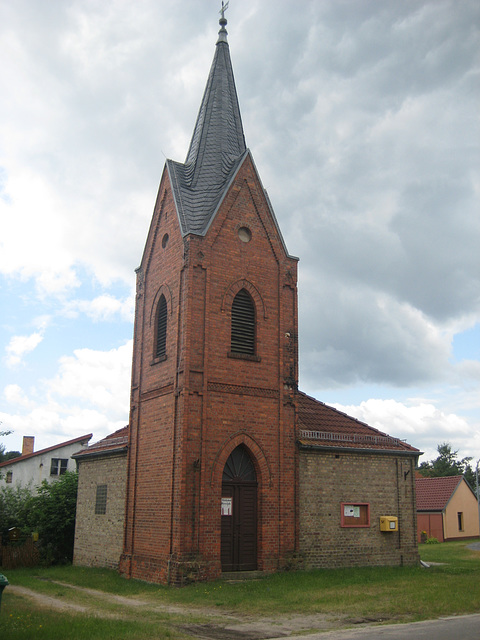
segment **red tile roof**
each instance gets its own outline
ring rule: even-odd
[[[300,432],[300,444],[308,446],[344,448],[371,450],[395,451],[419,455],[420,451],[405,442],[380,431],[301,392],[298,392],[298,424]]]
[[[99,456],[107,454],[127,452],[126,451],[128,447],[129,433],[129,427],[128,425],[107,436],[103,439],[91,445],[85,449],[72,456],[76,459],[92,456]]]
[[[455,491],[463,479],[463,476],[447,476],[445,477],[423,478],[416,478],[417,511],[443,511]]]
[[[2,463],[0,463],[0,467],[23,461],[24,460],[53,451],[59,448],[71,445],[77,443],[87,442],[91,439],[93,434],[90,433],[56,445],[40,450],[11,459]]]

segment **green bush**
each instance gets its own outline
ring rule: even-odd
[[[0,533],[3,541],[8,540],[8,530],[14,527],[19,527],[24,535],[31,533],[29,519],[30,505],[32,498],[32,490],[30,486],[24,487],[18,486],[16,487],[4,487],[0,488]]]
[[[58,480],[50,483],[44,480],[38,488],[37,493],[30,502],[30,511],[29,518],[32,531],[38,531],[40,551],[43,560],[49,563],[61,564],[67,562],[71,562],[73,558],[76,506],[78,479],[77,473],[67,472]]]
[[[46,564],[60,564],[72,561],[73,553],[78,479],[77,473],[67,472],[52,484],[44,480],[40,486],[35,489],[18,487],[3,487],[0,491],[0,530],[4,542],[8,540],[8,530],[12,527],[20,528],[24,536],[35,532],[39,534],[39,550],[42,561]]]
[[[425,542],[425,544],[439,544],[439,542],[437,538],[433,537],[429,537]]]

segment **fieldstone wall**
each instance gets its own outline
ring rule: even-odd
[[[126,454],[97,458],[84,459],[79,462],[79,479],[77,505],[75,539],[73,564],[84,566],[118,568],[121,553],[123,549],[127,463]],[[96,514],[95,509],[97,489],[97,485],[107,485],[106,514]]]
[[[416,539],[416,518],[414,458],[373,452],[362,453],[345,451],[330,452],[318,450],[300,450],[299,493],[300,515],[299,539],[300,550],[306,568],[327,568],[378,565],[412,565],[419,562],[418,549]],[[361,510],[368,508],[370,523],[352,527],[353,518],[344,518],[346,505],[364,505]],[[380,531],[380,516],[396,516],[398,520],[398,531]]]

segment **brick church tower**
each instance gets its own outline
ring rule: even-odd
[[[132,376],[125,538],[120,570],[124,575],[156,582],[180,583],[189,579],[212,579],[227,571],[255,570],[273,571],[284,566],[298,546],[297,448],[295,444],[297,369],[297,259],[289,256],[267,196],[245,142],[227,40],[226,22],[223,11],[215,54],[185,163],[166,162],[141,263],[138,269]]]

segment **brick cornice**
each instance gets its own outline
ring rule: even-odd
[[[145,392],[141,394],[141,400],[149,400],[161,396],[166,395],[173,392],[173,383]]]
[[[217,382],[208,382],[208,391],[215,391],[225,393],[262,397],[279,398],[279,391],[275,389],[262,388],[258,387],[251,387],[240,385],[229,384]]]

